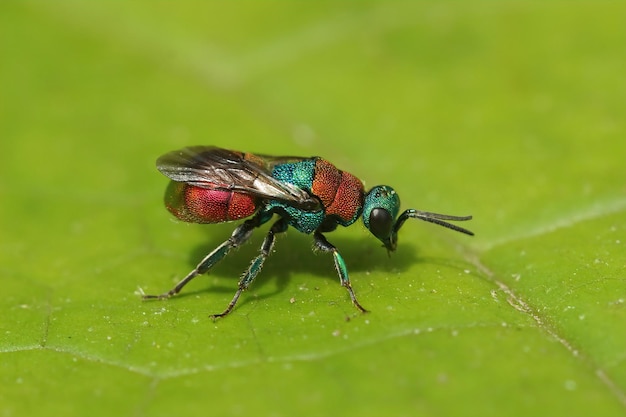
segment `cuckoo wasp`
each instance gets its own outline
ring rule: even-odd
[[[401,201],[393,188],[385,185],[376,186],[366,192],[361,181],[352,174],[340,170],[321,157],[297,157],[260,155],[206,146],[193,146],[170,152],[157,159],[157,169],[171,180],[165,194],[165,207],[181,221],[196,223],[217,223],[247,219],[236,228],[229,238],[211,252],[184,278],[172,289],[160,295],[144,295],[144,299],[166,299],[178,293],[196,276],[206,273],[232,250],[247,241],[255,229],[276,217],[261,245],[259,252],[240,279],[234,297],[223,312],[211,315],[213,319],[226,316],[232,311],[243,291],[248,289],[274,247],[275,235],[286,231],[290,226],[303,233],[313,234],[314,249],[332,254],[341,285],[346,288],[355,307],[362,312],[366,312],[357,299],[351,285],[345,261],[335,246],[328,241],[324,234],[333,231],[339,226],[350,226],[360,217],[368,230],[391,252],[397,248],[398,232],[407,219],[414,218],[437,224],[468,235],[474,235],[471,231],[448,222],[470,220],[473,216],[454,216],[409,209],[398,215]]]

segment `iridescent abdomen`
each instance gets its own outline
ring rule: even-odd
[[[246,218],[255,213],[257,209],[257,202],[255,198],[246,194],[230,191],[210,189],[191,185],[185,183],[172,181],[166,190],[165,201],[166,208],[176,217],[186,222],[199,223],[218,223]]]

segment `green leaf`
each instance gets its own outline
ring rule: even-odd
[[[624,2],[331,2],[281,3],[10,1],[0,3],[0,270],[3,293],[0,304],[0,412],[3,416],[198,415],[356,416],[447,415],[540,416],[571,415],[620,416],[626,412],[626,201],[624,100],[626,96]],[[238,278],[258,251],[267,226],[210,272],[189,284],[180,295],[166,301],[142,302],[139,294],[167,291],[233,231],[235,224],[193,225],[172,221],[161,201],[167,180],[154,169],[155,158],[171,150],[196,143],[276,155],[320,155],[372,186],[383,182],[396,188],[404,207],[474,217],[466,226],[476,233],[475,239],[422,222],[410,221],[402,228],[398,250],[391,256],[359,225],[327,234],[346,260],[355,292],[370,314],[359,314],[338,281],[331,256],[311,253],[311,237],[292,230],[279,238],[260,275],[229,317],[213,322],[207,315],[222,311],[233,296]]]

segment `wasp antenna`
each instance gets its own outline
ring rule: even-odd
[[[409,209],[402,213],[398,219],[396,226],[396,231],[400,228],[406,219],[411,218],[416,218],[442,226],[452,230],[472,236],[474,236],[474,232],[446,221],[444,220],[457,221],[467,221],[472,219],[472,216],[455,216],[421,211],[413,209]]]

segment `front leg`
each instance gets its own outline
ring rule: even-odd
[[[314,234],[314,242],[315,248],[327,252],[331,252],[333,255],[335,267],[339,276],[341,285],[346,288],[355,307],[364,313],[368,311],[360,305],[356,297],[352,288],[344,259],[339,253],[335,246],[331,244],[318,229]]]

